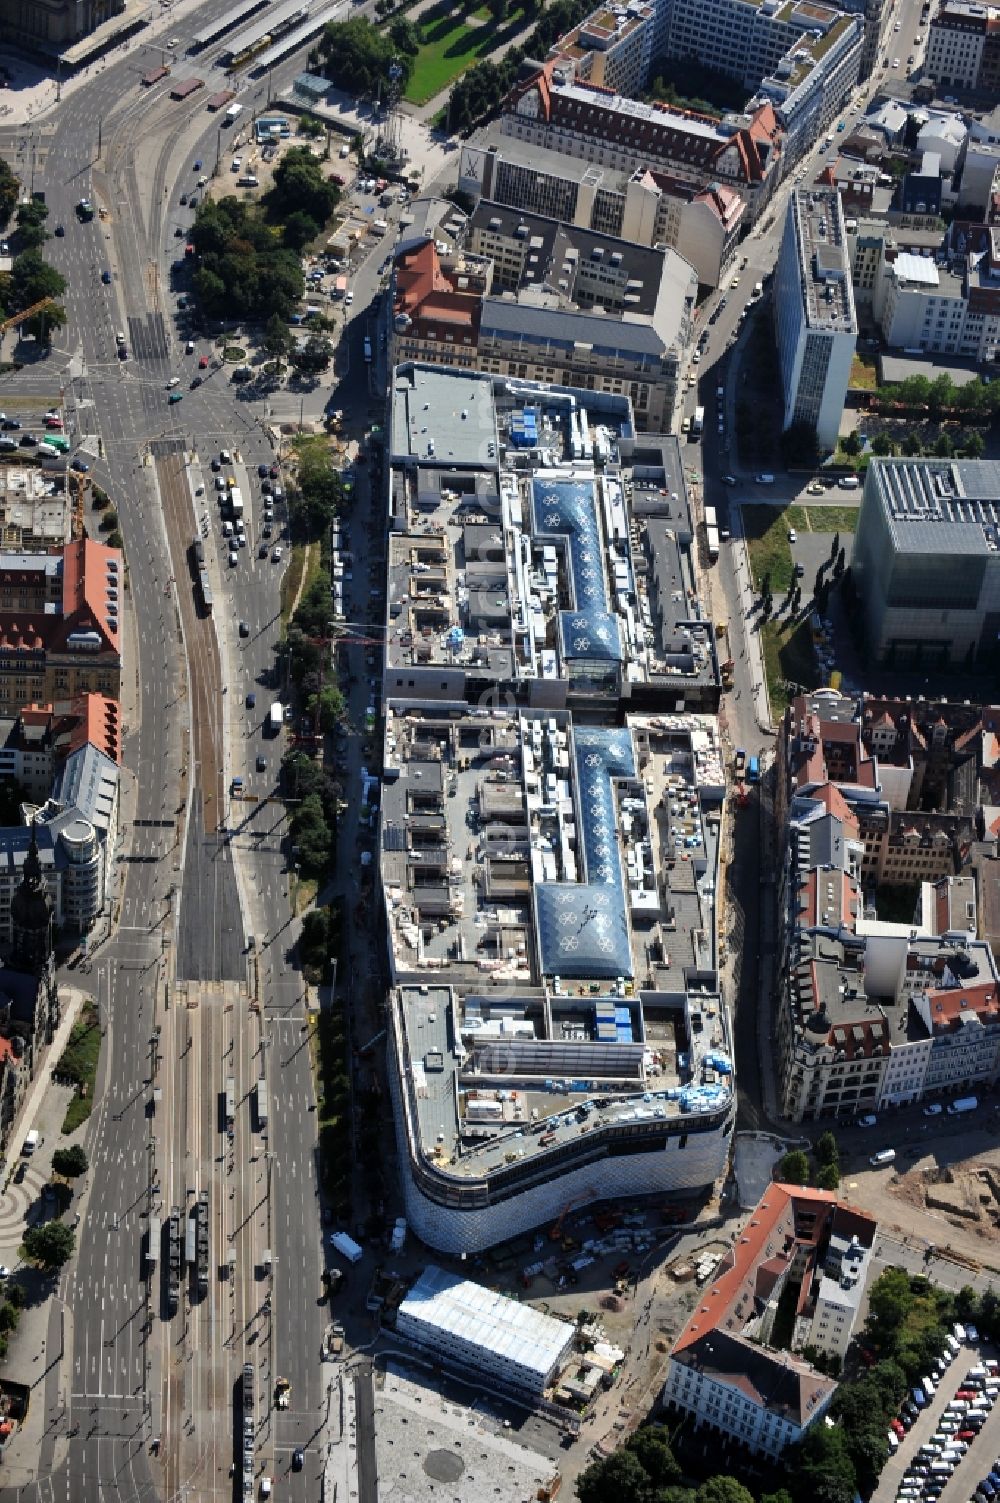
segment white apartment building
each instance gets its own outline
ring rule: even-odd
[[[975,249],[963,257],[944,258],[897,251],[892,241],[884,242],[873,292],[873,312],[887,343],[894,348],[955,355],[989,365],[1000,359],[1000,228],[989,231],[988,249]]]
[[[832,189],[795,190],[791,195],[775,276],[774,303],[777,340],[784,395],[784,428],[803,422],[814,428],[821,448],[835,449],[858,335],[844,222],[838,193]]]

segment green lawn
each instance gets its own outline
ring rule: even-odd
[[[423,41],[414,58],[413,71],[404,96],[411,104],[423,105],[447,88],[458,76],[475,63],[489,56],[521,26],[522,19],[516,5],[498,30],[483,6],[466,16],[460,8],[442,3],[417,19],[416,26]],[[480,25],[474,22],[486,17]]]
[[[805,530],[808,524],[806,508],[794,504],[784,509],[766,505],[744,505],[741,510],[744,531],[747,541],[754,584],[759,588],[765,574],[769,575],[771,592],[775,597],[788,591],[793,579],[793,563],[787,532],[790,527]]]
[[[77,1087],[77,1093],[70,1102],[62,1126],[62,1134],[71,1134],[91,1113],[102,1037],[97,1009],[90,1001],[82,1007],[79,1017],[70,1032],[66,1047],[56,1067],[56,1073],[72,1077]]]
[[[790,624],[785,620],[776,621],[772,619],[764,624],[761,632],[772,719],[778,721],[790,701],[791,695],[785,686],[786,682],[796,683],[806,688],[818,688],[820,681],[817,662],[813,651],[810,628],[807,620]]]
[[[856,352],[853,358],[849,382],[849,387],[868,390],[874,391],[878,388],[876,360],[871,356]]]
[[[808,506],[803,509],[806,516],[806,527],[815,532],[839,533],[852,535],[856,531],[860,508],[856,506],[832,504],[828,506]]]

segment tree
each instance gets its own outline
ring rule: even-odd
[[[888,1268],[876,1281],[869,1292],[869,1314],[879,1332],[892,1333],[903,1323],[913,1307],[914,1299],[907,1274],[901,1268]]]
[[[822,1166],[839,1163],[839,1147],[835,1135],[828,1129],[821,1134],[814,1147],[814,1153],[818,1163]]]
[[[783,1455],[794,1503],[853,1503],[856,1490],[855,1468],[848,1452],[844,1432],[840,1427],[828,1428],[821,1423],[810,1427],[801,1441],[786,1451]]]
[[[911,457],[918,455],[923,447],[919,435],[912,430],[907,430],[902,439],[901,444],[902,453],[906,456]]]
[[[809,1175],[809,1162],[806,1154],[800,1150],[791,1150],[784,1155],[778,1163],[776,1170],[776,1176],[779,1181],[803,1186],[808,1183]]]
[[[57,1220],[29,1228],[25,1233],[21,1250],[24,1257],[37,1264],[46,1272],[55,1272],[65,1264],[74,1252],[76,1240],[74,1230],[62,1222]]]
[[[296,808],[291,821],[291,833],[303,871],[309,874],[322,874],[329,862],[331,849],[331,832],[327,823],[325,811],[318,795],[311,794]]]
[[[19,205],[16,212],[17,236],[19,247],[23,250],[40,248],[50,236],[44,225],[49,212],[47,205],[37,200],[33,199]]]
[[[5,228],[8,224],[17,204],[20,191],[20,182],[5,160],[0,157],[0,228]]]
[[[876,434],[871,443],[872,451],[879,456],[888,456],[894,454],[896,446],[889,433],[883,430]]]
[[[10,276],[10,312],[20,312],[46,297],[61,298],[66,286],[65,280],[55,268],[46,263],[37,249],[25,250],[13,260]]]
[[[330,80],[354,95],[373,97],[388,85],[391,68],[395,62],[402,70],[401,86],[404,90],[413,68],[412,56],[400,52],[391,35],[384,34],[365,17],[354,17],[344,22],[332,22],[327,25],[318,45],[318,52],[323,73]]]
[[[346,710],[346,705],[342,692],[334,685],[326,685],[315,698],[315,708],[318,714],[320,729],[328,735],[343,717]]]
[[[329,955],[330,934],[329,911],[325,906],[307,912],[303,919],[299,940],[299,952],[303,965],[316,973],[324,973]]]
[[[21,328],[23,335],[35,338],[39,344],[48,345],[51,341],[52,334],[59,328],[64,327],[68,320],[65,308],[59,303],[51,303],[21,324]]]
[[[967,433],[963,443],[964,454],[971,459],[981,459],[985,451],[985,441],[982,434],[978,431],[973,429]]]
[[[682,1470],[671,1449],[667,1432],[659,1426],[647,1425],[640,1428],[628,1441],[628,1448],[639,1460],[652,1486],[658,1489],[680,1483],[682,1476]],[[717,1503],[727,1503],[727,1500],[720,1499]],[[739,1503],[739,1500],[730,1500],[730,1503]]]
[[[292,361],[298,370],[308,373],[318,373],[327,368],[333,356],[333,346],[330,340],[318,334],[312,334],[303,346],[295,351]]]
[[[754,1503],[753,1496],[745,1486],[734,1477],[723,1475],[718,1475],[711,1478],[701,1485],[695,1494],[695,1503]]]
[[[420,37],[414,23],[407,17],[402,15],[395,18],[389,28],[389,34],[395,46],[402,52],[414,57],[420,48]]]
[[[839,1186],[841,1178],[839,1166],[835,1163],[829,1163],[820,1168],[816,1177],[816,1186],[821,1189],[834,1192]]]
[[[631,1449],[626,1447],[614,1453],[608,1458],[595,1462],[578,1477],[576,1487],[579,1503],[634,1503],[639,1503],[649,1497],[649,1478],[639,1459]]]
[[[320,232],[320,226],[310,214],[297,209],[286,218],[284,226],[283,237],[285,245],[294,250],[300,251],[311,241],[315,240]]]
[[[853,430],[846,435],[842,441],[842,447],[845,453],[852,456],[858,456],[862,451],[863,445],[860,437],[856,431]]]
[[[89,1166],[89,1159],[83,1147],[79,1145],[73,1145],[67,1148],[56,1149],[52,1156],[52,1170],[65,1178],[76,1178],[86,1173]]]
[[[934,454],[939,457],[944,458],[948,458],[952,456],[954,449],[953,441],[950,434],[942,429],[934,445]]]
[[[19,1309],[10,1303],[4,1302],[0,1307],[0,1330],[5,1334],[13,1332],[17,1327],[19,1320]]]
[[[266,353],[275,359],[280,359],[290,350],[294,342],[286,322],[276,313],[270,316],[265,326],[263,344]]]

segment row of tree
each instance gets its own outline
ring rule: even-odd
[[[593,8],[589,0],[553,0],[542,13],[536,25],[524,44],[510,48],[501,60],[488,60],[477,64],[462,75],[454,84],[450,93],[446,113],[446,122],[449,130],[464,130],[493,114],[516,80],[521,63],[525,58],[542,59],[556,40],[584,19]]]
[[[221,200],[202,199],[189,237],[199,257],[192,292],[201,314],[214,318],[264,320],[274,316],[286,323],[303,297],[305,286],[300,257],[304,246],[319,235],[335,208],[341,194],[338,186],[324,176],[322,162],[306,147],[296,147],[287,152],[275,171],[273,188],[260,206],[229,195]]]
[[[947,416],[988,422],[1000,415],[1000,381],[985,382],[977,378],[959,385],[946,372],[932,379],[918,374],[899,382],[878,387],[869,397],[869,406],[874,410],[889,413],[921,414],[937,421]]]
[[[0,317],[12,317],[45,300],[47,305],[21,325],[21,331],[46,345],[50,342],[53,332],[67,324],[66,310],[59,300],[65,291],[65,278],[43,258],[42,248],[50,237],[46,226],[49,210],[43,200],[33,198],[17,204],[20,183],[3,163],[4,170],[0,177],[0,220],[14,218],[15,226],[12,236],[15,253],[10,272],[0,275]],[[13,182],[14,202],[9,202]]]

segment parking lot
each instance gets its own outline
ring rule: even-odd
[[[936,1392],[929,1398],[883,1470],[872,1503],[971,1503],[982,1480],[988,1477],[1000,1455],[1000,1407],[996,1402],[996,1393],[987,1393],[987,1387],[1000,1390],[1000,1378],[991,1375],[964,1382],[970,1371],[995,1361],[997,1355],[990,1344],[965,1341],[937,1384]],[[975,1394],[960,1415],[945,1416],[959,1390]],[[941,1454],[952,1448],[960,1432],[966,1433],[964,1454],[950,1460]],[[967,1418],[978,1403],[985,1408],[985,1418],[975,1434],[976,1422]],[[919,1456],[922,1447],[936,1446],[937,1456]],[[975,1502],[993,1501],[986,1491]],[[951,1430],[951,1436],[937,1441],[933,1438]]]

